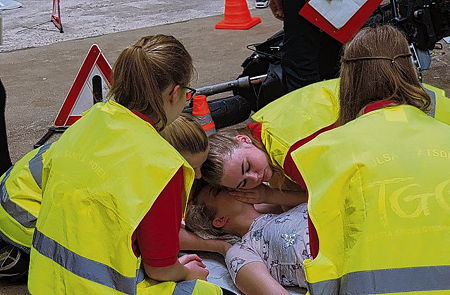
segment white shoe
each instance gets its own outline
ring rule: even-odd
[[[256,0],[255,5],[256,8],[267,8],[269,5],[269,0]]]

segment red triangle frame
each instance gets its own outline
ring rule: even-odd
[[[63,33],[63,28],[61,20],[60,11],[60,0],[53,0],[53,8],[52,13],[51,20],[57,29],[58,28],[60,31],[60,33]]]
[[[71,115],[71,113],[83,88],[87,81],[89,75],[96,65],[107,80],[107,82],[110,86],[112,75],[112,69],[108,62],[101,52],[99,46],[94,43],[90,49],[88,54],[85,59],[65,100],[55,120],[54,125],[56,127],[66,127],[71,125],[82,116],[76,115]]]

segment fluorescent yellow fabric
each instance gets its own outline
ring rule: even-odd
[[[445,123],[450,124],[450,98],[446,97],[445,90],[430,85],[425,83],[423,83],[424,88],[430,92],[431,92],[431,95],[433,103],[433,108],[430,115],[441,121]]]
[[[97,104],[81,119],[68,129],[58,141],[52,146],[43,170],[43,202],[34,237],[32,246],[28,287],[32,294],[112,294],[135,293],[140,260],[133,253],[131,242],[133,233],[158,196],[181,166],[185,179],[185,197],[189,194],[194,174],[193,170],[175,149],[160,136],[153,127],[122,106],[112,101]]]
[[[30,161],[41,162],[45,159],[46,152],[37,153],[42,147],[29,152],[21,159],[8,171],[2,176],[0,186],[2,196],[2,200],[0,208],[0,232],[5,240],[26,251],[30,248],[36,220],[39,213],[42,196],[41,188],[34,178],[30,170]],[[35,167],[36,173],[42,173],[41,169]],[[6,177],[5,182],[2,181]]]
[[[291,146],[300,140],[309,136],[322,129],[335,123],[337,119],[339,111],[338,92],[339,94],[339,79],[334,79],[326,81],[315,83],[291,92],[272,102],[257,112],[252,117],[253,120],[262,124],[261,138],[273,164],[283,168],[285,158]]]
[[[155,295],[162,294],[185,295],[201,295],[205,294],[210,295],[220,295],[224,292],[217,286],[211,283],[202,280],[198,280],[175,283],[176,282],[157,282],[150,280],[146,280],[139,284],[137,294],[140,295]]]
[[[291,146],[300,140],[307,137],[323,128],[331,125],[335,123],[339,115],[339,83],[340,79],[333,79],[312,84],[302,88],[295,90],[272,102],[251,116],[255,122],[262,122],[261,138],[273,164],[283,168],[285,158]],[[430,114],[433,117],[445,123],[450,124],[450,99],[445,96],[444,90],[435,87],[424,83],[423,86],[430,92],[432,92],[436,102]]]
[[[253,120],[262,124],[261,138],[272,162],[276,166],[283,167],[285,158],[291,146],[298,141],[307,137],[322,129],[335,123],[339,115],[339,85],[340,79],[333,79],[312,84],[302,88],[295,90],[272,102],[251,116]],[[450,124],[450,99],[445,96],[444,90],[432,86],[424,83],[423,85],[434,98],[434,101],[430,115],[445,123]]]
[[[314,140],[293,152],[293,158],[305,181],[309,192],[309,214],[318,234],[319,242],[319,254],[314,260],[305,261],[305,271],[311,294],[360,294],[375,294],[411,292],[407,294],[448,294],[450,289],[448,277],[450,273],[450,233],[450,127],[428,116],[414,107],[403,105],[376,110],[362,116],[351,122],[320,135]],[[419,293],[428,290],[436,290]]]

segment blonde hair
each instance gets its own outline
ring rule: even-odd
[[[177,117],[174,121],[168,125],[160,132],[161,136],[167,140],[178,152],[183,153],[188,153],[195,154],[207,151],[209,145],[208,138],[205,132],[199,123],[195,119],[192,115],[186,114],[184,113]]]
[[[408,43],[404,35],[394,27],[387,25],[363,28],[345,48],[342,60],[340,78],[340,114],[339,123],[344,124],[356,118],[361,110],[369,103],[382,100],[391,100],[398,104],[408,104],[416,107],[426,112],[431,103],[430,98],[420,84],[416,70],[411,60]]]
[[[120,104],[131,110],[138,111],[155,119],[156,127],[158,131],[162,130],[167,124],[167,118],[164,109],[164,104],[162,96],[162,92],[172,84],[185,85],[189,84],[193,71],[193,67],[192,58],[185,48],[178,40],[171,36],[161,35],[143,37],[133,45],[122,51],[114,65],[112,83],[108,98],[112,98]]]
[[[285,175],[280,167],[273,165],[263,144],[258,140],[253,137],[248,127],[244,127],[242,128],[224,128],[209,136],[210,148],[207,159],[202,166],[201,170],[203,179],[207,181],[210,184],[217,187],[221,186],[221,182],[224,174],[224,162],[231,158],[234,152],[240,147],[240,143],[236,138],[237,135],[246,135],[252,140],[252,144],[265,153],[268,159],[269,165],[275,173]]]
[[[214,207],[207,204],[205,198],[200,199],[200,194],[205,192],[208,196],[206,199],[210,198],[214,198],[220,193],[220,189],[209,186],[204,180],[200,180],[195,182],[187,208],[185,219],[185,223],[187,228],[195,233],[200,234],[206,234],[211,235],[215,237],[219,237],[224,234],[223,229],[215,228],[212,223],[216,215],[217,211]]]

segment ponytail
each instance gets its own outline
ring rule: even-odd
[[[113,81],[108,97],[131,110],[137,111],[149,116],[155,120],[155,126],[158,131],[163,130],[167,123],[167,117],[164,110],[164,104],[162,96],[163,91],[172,85],[187,85],[191,78],[193,71],[193,66],[191,57],[185,48],[178,40],[171,36],[161,35],[156,35],[142,38],[133,45],[122,51],[115,64],[113,70]]]

